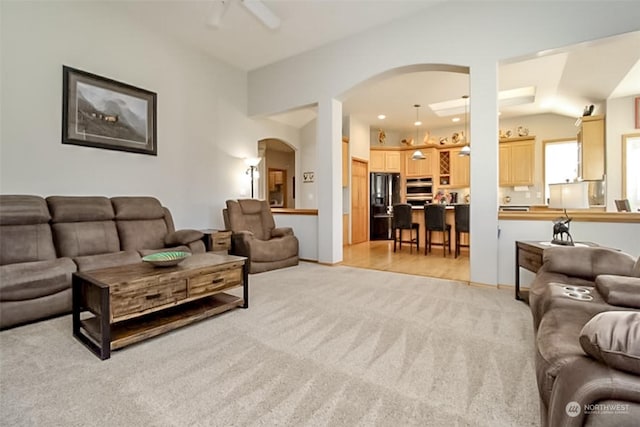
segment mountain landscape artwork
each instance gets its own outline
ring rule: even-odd
[[[84,133],[143,144],[147,142],[147,126],[146,122],[147,112],[147,102],[144,100],[84,83],[78,81],[76,90],[77,98],[77,109],[76,132]]]
[[[63,144],[70,144],[155,155],[157,155],[156,132],[156,94],[151,92],[109,79],[64,66],[63,71]]]

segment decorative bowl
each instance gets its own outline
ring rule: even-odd
[[[143,262],[147,262],[157,267],[165,267],[174,266],[178,264],[191,255],[189,252],[175,251],[167,251],[165,252],[159,252],[144,256],[142,259]]]

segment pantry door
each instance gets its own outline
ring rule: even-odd
[[[362,243],[368,241],[369,219],[368,211],[369,207],[369,195],[368,162],[352,158],[352,162],[351,215],[352,244]]]

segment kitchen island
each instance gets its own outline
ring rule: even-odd
[[[426,231],[424,214],[424,210],[423,206],[412,206],[412,221],[416,223],[420,224],[419,233],[421,248],[424,254],[424,249],[426,242]],[[455,250],[455,220],[454,205],[447,205],[445,219],[446,223],[451,225],[451,254],[453,257]],[[432,232],[432,242],[435,244],[442,244],[443,238],[443,233],[439,232]],[[461,245],[469,245],[469,233],[463,233],[460,237]],[[440,254],[440,246],[432,247],[432,251],[430,255],[435,255]],[[468,257],[468,248],[463,248],[460,250],[464,253],[466,251]]]

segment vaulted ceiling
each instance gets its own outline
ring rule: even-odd
[[[262,2],[281,19],[281,26],[274,30],[267,28],[237,0],[190,0],[112,2],[113,7],[120,8],[126,16],[156,31],[162,32],[213,57],[245,70],[251,70],[409,15],[418,13],[445,0],[364,0],[360,1],[326,0],[287,1],[267,0]],[[603,103],[607,98],[640,93],[640,32],[541,53],[534,57],[504,62],[499,69],[499,89],[503,91],[533,87],[534,96],[517,100],[502,101],[501,113],[503,118],[549,112],[573,117],[581,115],[584,105]],[[420,119],[429,127],[451,126],[451,116],[438,117],[428,105],[435,103],[458,100],[469,92],[468,75],[431,71],[398,75],[378,82],[363,85],[349,94],[343,105],[343,114],[355,116],[377,128],[380,124],[377,115],[385,113],[384,127],[388,129],[409,129],[415,119],[415,104],[420,104]],[[277,120],[299,127],[313,118],[315,113],[312,107],[272,116]],[[216,6],[220,2],[230,3],[216,28],[208,24]]]

